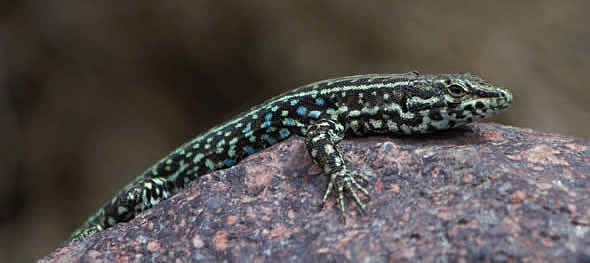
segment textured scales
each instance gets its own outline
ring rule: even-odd
[[[357,205],[364,210],[366,206],[357,195],[358,190],[368,196],[368,192],[362,185],[368,178],[348,170],[342,157],[342,153],[337,144],[346,136],[364,136],[378,134],[423,134],[460,126],[498,113],[508,108],[512,100],[512,95],[508,90],[491,84],[470,73],[458,74],[422,75],[415,72],[404,74],[376,74],[345,77],[313,83],[275,97],[227,122],[215,127],[183,145],[150,168],[123,189],[83,225],[73,233],[70,239],[78,239],[106,229],[120,222],[129,221],[139,213],[154,206],[185,188],[191,182],[212,171],[233,166],[246,157],[288,138],[292,135],[299,135],[305,138],[306,147],[313,160],[330,179],[322,200],[323,204],[331,193],[335,191],[341,212],[344,217],[344,193],[348,192]]]

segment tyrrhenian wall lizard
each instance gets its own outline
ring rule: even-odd
[[[457,127],[498,113],[508,108],[512,101],[512,94],[507,90],[492,84],[471,73],[455,74],[421,75],[416,72],[402,74],[378,74],[351,76],[315,82],[272,98],[229,121],[211,129],[183,145],[158,162],[126,186],[71,235],[70,240],[87,236],[133,218],[139,213],[154,206],[183,189],[191,182],[212,171],[230,167],[246,157],[288,138],[292,135],[304,136],[306,147],[314,162],[318,164],[329,180],[322,202],[325,202],[331,192],[335,192],[340,209],[344,216],[344,192],[348,191],[351,197],[362,210],[366,207],[357,194],[358,190],[368,195],[367,189],[360,184],[368,178],[347,169],[337,144],[346,136],[365,136],[379,134],[422,134]]]

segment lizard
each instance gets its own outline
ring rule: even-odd
[[[368,180],[367,176],[348,170],[337,144],[346,137],[359,137],[375,135],[400,135],[425,134],[457,127],[495,115],[507,109],[512,104],[512,93],[507,89],[493,84],[472,73],[444,74],[421,74],[416,71],[400,74],[375,74],[348,76],[320,81],[305,85],[272,98],[232,119],[209,130],[182,145],[142,173],[120,191],[70,236],[69,240],[78,240],[94,234],[121,222],[127,222],[141,212],[154,206],[185,188],[200,177],[213,171],[230,167],[247,157],[295,135],[304,137],[307,152],[329,180],[321,202],[323,206],[331,193],[335,193],[341,215],[345,216],[345,191],[363,212],[367,205],[359,198],[358,191],[369,197],[365,184]]]

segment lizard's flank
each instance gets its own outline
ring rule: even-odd
[[[424,75],[412,72],[404,74],[379,74],[352,76],[316,82],[277,96],[204,133],[181,146],[151,167],[126,186],[71,235],[70,239],[79,239],[103,230],[121,222],[129,221],[141,212],[154,206],[188,186],[191,182],[212,171],[233,166],[246,157],[295,135],[304,137],[307,149],[313,160],[330,179],[321,202],[326,201],[332,192],[336,196],[341,213],[345,215],[344,205],[345,193],[363,210],[367,207],[358,194],[359,190],[368,196],[368,191],[363,185],[367,178],[346,168],[338,143],[345,137],[354,137],[381,134],[424,134],[456,127],[494,115],[507,109],[512,101],[512,95],[508,90],[492,84],[471,73]]]

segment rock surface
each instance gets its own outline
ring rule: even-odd
[[[333,195],[322,209],[319,203],[328,181],[307,155],[302,138],[294,138],[248,158],[232,168],[214,172],[191,184],[189,188],[147,211],[128,223],[120,224],[80,242],[68,243],[39,262],[94,261],[115,262],[143,261],[172,262],[286,262],[403,262],[407,261],[436,262],[524,261],[535,262],[585,262],[590,260],[590,143],[578,139],[495,124],[474,124],[464,128],[421,137],[375,137],[346,140],[340,144],[350,170],[368,175],[370,198],[366,215],[362,214],[349,198],[347,205],[348,214],[343,224]]]

